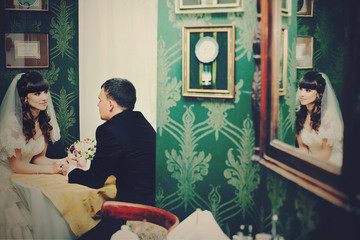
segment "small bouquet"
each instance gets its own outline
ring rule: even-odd
[[[96,145],[95,140],[89,139],[91,138],[87,138],[82,141],[77,140],[68,148],[67,153],[68,153],[68,157],[73,157],[84,160],[92,160],[94,157],[96,150]]]

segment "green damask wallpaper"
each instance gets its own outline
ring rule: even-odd
[[[238,231],[241,224],[252,224],[255,232],[271,232],[271,215],[278,214],[277,232],[287,239],[345,239],[354,234],[359,223],[359,217],[340,208],[324,200],[262,166],[251,161],[252,149],[254,145],[254,133],[251,112],[251,89],[254,67],[252,52],[253,31],[256,24],[256,0],[245,0],[245,12],[224,14],[174,14],[174,0],[159,0],[158,32],[157,147],[157,187],[156,202],[158,206],[174,213],[182,220],[198,208],[211,211],[219,225],[230,238]],[[236,54],[235,73],[236,97],[232,100],[201,98],[187,98],[182,96],[182,26],[214,25],[219,24],[236,24]],[[295,114],[290,96],[295,96],[297,78],[295,42],[294,38],[305,20],[297,24],[296,14],[297,0],[292,0],[292,16],[283,18],[283,27],[289,28],[289,36],[294,37],[289,43],[288,87],[287,94],[282,100],[281,118],[285,127],[279,137],[295,139],[288,134],[293,128]],[[316,53],[322,44],[318,34],[332,34],[329,27],[323,28],[319,19],[322,6],[327,6],[326,0],[315,0],[315,16],[309,20],[316,26],[315,43]],[[317,52],[314,56],[320,59],[321,54]],[[336,3],[334,7],[343,3]],[[309,35],[314,33],[309,31]]]
[[[65,148],[69,146],[73,141],[79,138],[79,107],[78,94],[79,96],[78,65],[78,1],[69,0],[49,1],[49,11],[42,12],[38,11],[14,11],[4,10],[4,0],[0,0],[0,7],[1,31],[0,44],[0,99],[2,99],[14,76],[21,72],[30,71],[36,71],[40,73],[49,81],[51,88],[51,92],[58,121],[61,131],[61,138],[56,144],[49,145],[48,156],[57,157],[65,156]],[[50,65],[48,69],[5,69],[4,42],[4,33],[20,32],[49,33]]]
[[[254,70],[252,55],[253,30],[256,24],[256,7],[254,1],[248,3],[246,13],[222,14],[212,15],[208,14],[174,15],[174,1],[165,0],[159,2],[158,74],[157,171],[157,206],[172,211],[182,218],[188,215],[198,208],[211,210],[218,222],[227,232],[239,226],[235,219],[249,218],[249,209],[254,206],[254,191],[259,187],[260,179],[260,166],[251,162],[252,149],[254,144],[254,135],[250,110],[252,75]],[[234,100],[189,98],[183,98],[181,94],[182,64],[182,26],[224,24],[236,24],[236,69],[235,82],[236,96]]]

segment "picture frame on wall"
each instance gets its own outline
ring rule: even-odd
[[[313,68],[313,37],[311,36],[297,36],[296,51],[296,59],[297,69],[309,69]]]
[[[244,11],[244,0],[175,0],[175,13],[180,14],[184,14],[207,13],[214,13],[235,12],[240,12]]]
[[[6,0],[4,1],[5,5],[5,10],[28,11],[48,11],[49,9],[49,0]]]
[[[280,65],[279,84],[279,96],[283,96],[286,95],[287,77],[287,73],[288,73],[287,69],[288,65],[288,29],[284,28],[281,33],[280,51]]]
[[[49,45],[48,34],[44,33],[5,33],[5,68],[49,68]]]
[[[234,74],[235,54],[235,25],[211,25],[209,26],[187,26],[183,27],[182,38],[182,63],[183,85],[183,96],[188,97],[228,98],[235,98]]]
[[[297,16],[300,17],[313,17],[313,4],[314,4],[313,0],[298,0],[298,7]]]

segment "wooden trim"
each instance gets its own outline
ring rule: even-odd
[[[341,192],[335,189],[330,186],[323,183],[301,172],[289,167],[286,165],[270,157],[265,154],[264,157],[265,160],[261,160],[260,163],[284,177],[289,180],[295,183],[318,196],[323,198],[340,207],[342,207],[349,211],[351,210],[347,196]]]

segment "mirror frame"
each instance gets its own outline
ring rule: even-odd
[[[317,158],[305,160],[300,154],[295,153],[293,147],[274,139],[276,127],[278,106],[278,85],[276,80],[280,73],[280,47],[281,25],[281,0],[261,0],[261,22],[262,26],[261,35],[261,101],[260,114],[261,118],[260,127],[260,163],[276,172],[286,178],[296,183],[306,189],[338,206],[342,207],[348,210],[359,209],[360,195],[360,174],[360,161],[355,158],[360,154],[356,151],[360,134],[359,128],[360,118],[360,101],[359,66],[360,62],[359,58],[360,54],[359,52],[360,32],[357,26],[359,22],[358,9],[354,0],[346,1],[348,9],[347,30],[347,45],[345,57],[344,92],[344,98],[346,109],[343,109],[344,125],[344,153],[343,165],[340,172],[338,167],[334,167],[327,163],[322,164]],[[317,166],[311,162],[312,160],[320,162]]]

